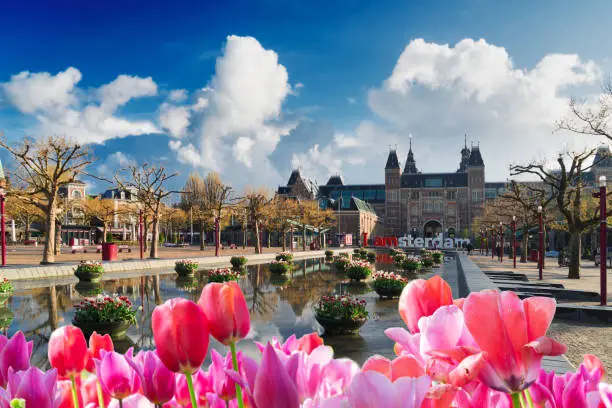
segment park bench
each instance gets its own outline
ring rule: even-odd
[[[118,252],[121,253],[124,251],[122,250],[127,250],[128,253],[131,253],[132,251],[131,247],[130,247],[127,245],[119,245],[118,248]]]

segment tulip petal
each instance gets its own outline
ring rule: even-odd
[[[256,377],[253,395],[254,401],[258,408],[299,408],[298,394],[295,385],[284,368],[272,346],[268,344],[265,349],[260,367]]]
[[[391,380],[391,361],[383,356],[378,355],[374,355],[366,360],[362,367],[362,372],[372,371],[376,371],[384,375]]]
[[[395,381],[399,378],[404,377],[408,377],[417,378],[422,376],[426,373],[424,369],[417,359],[412,356],[408,355],[404,355],[396,358],[391,363],[391,380]]]
[[[530,341],[546,335],[546,333],[554,317],[556,309],[556,301],[554,298],[542,297],[531,297],[524,300],[523,302],[527,323],[528,337]]]

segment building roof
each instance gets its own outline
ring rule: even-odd
[[[478,146],[473,146],[470,155],[468,163],[469,166],[484,166],[484,163]]]
[[[403,174],[401,177],[401,188],[433,188],[456,187],[467,187],[468,183],[467,173],[428,173],[426,174],[420,173],[418,174]]]
[[[366,202],[355,197],[352,197],[352,206],[354,205],[356,210],[361,211],[367,212],[376,215],[376,213],[373,207],[373,206]]]
[[[297,181],[297,180],[301,178],[300,171],[296,169],[297,170],[293,170],[291,174],[288,182],[287,185],[290,186],[294,185]]]
[[[386,170],[391,169],[400,169],[399,161],[398,158],[396,150],[390,150],[386,164],[385,168]]]
[[[341,186],[343,185],[343,181],[341,177],[342,176],[336,175],[330,177],[326,185],[329,186]]]
[[[593,163],[593,167],[600,168],[612,168],[612,155],[608,146],[606,145],[602,145],[598,147],[598,148],[594,157]]]

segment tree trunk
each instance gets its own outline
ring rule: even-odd
[[[102,242],[105,243],[107,242],[107,224],[108,223],[104,222],[103,229],[103,235]]]
[[[282,248],[283,252],[286,252],[286,233],[285,231],[281,231],[280,236],[281,234]]]
[[[153,219],[152,228],[152,238],[150,252],[150,259],[154,259],[158,258],[158,251],[159,229],[159,221],[158,219],[154,217]]]
[[[25,240],[30,240],[30,219],[28,218],[26,218],[26,221],[24,226],[25,234]]]
[[[148,235],[149,223],[145,220],[143,224],[143,247],[144,251],[147,251],[149,247],[148,246],[147,242],[149,241],[147,239]]]
[[[259,232],[259,224],[256,220],[254,223],[253,229],[254,227],[255,242],[254,240],[255,248],[255,252],[256,254],[260,254],[261,253],[260,238],[261,238]]]
[[[569,268],[568,279],[580,279],[580,269],[581,247],[581,233],[578,231],[570,231],[569,245],[568,249],[569,253]]]
[[[55,236],[54,254],[57,255],[55,256],[60,255],[61,247],[61,223],[60,223],[56,221]]]
[[[267,235],[267,248],[271,248],[271,237],[270,230],[268,230],[266,231]]]
[[[520,263],[526,263],[527,261],[528,241],[528,233],[524,232],[521,241],[521,252]]]
[[[302,233],[302,238],[303,240],[302,245],[303,251],[306,251],[306,230],[305,226],[303,226]]]
[[[49,209],[46,214],[46,218],[45,222],[46,232],[45,243],[43,251],[43,258],[41,264],[46,264],[54,262],[55,254],[54,250],[55,238],[55,213],[54,202],[49,204]]]
[[[242,247],[244,250],[246,247],[247,237],[247,233],[246,226],[243,226],[242,231],[243,232]]]
[[[205,250],[205,228],[204,223],[200,223],[200,250]]]

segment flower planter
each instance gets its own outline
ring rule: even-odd
[[[433,267],[434,264],[434,260],[431,258],[424,258],[422,261],[423,267],[425,268],[429,268]]]
[[[179,261],[175,263],[175,272],[181,277],[189,277],[194,276],[195,272],[197,272],[198,268],[198,264],[194,262],[190,261]]]
[[[351,261],[346,268],[346,274],[349,279],[356,281],[367,279],[371,275],[372,271],[370,264],[366,262],[362,261]]]
[[[80,281],[85,282],[95,283],[99,282],[102,278],[104,274],[104,271],[81,270],[77,269],[74,274]]]
[[[101,335],[108,334],[113,338],[121,338],[125,336],[127,331],[132,324],[130,321],[125,320],[121,321],[109,322],[82,322],[73,320],[73,325],[80,328],[83,332],[85,336],[90,336],[94,331]]]
[[[175,282],[176,288],[179,289],[187,291],[193,290],[197,289],[198,280],[192,275],[182,276],[180,275],[176,278]]]
[[[286,284],[290,281],[289,277],[285,274],[275,274],[270,277],[269,282],[273,285],[278,286],[282,286]]]
[[[324,329],[326,334],[356,333],[366,322],[368,318],[356,319],[358,320],[340,319],[333,319],[321,316],[316,313],[315,317],[318,322]]]
[[[230,260],[230,265],[231,263],[232,267],[237,268],[243,267],[248,261],[246,257],[238,256],[233,256]]]
[[[270,271],[274,274],[285,274],[289,272],[291,268],[291,265],[287,263],[283,262],[278,262],[280,263],[271,263],[269,267]]]
[[[381,299],[382,298],[391,298],[398,297],[402,294],[403,288],[394,287],[388,288],[379,287],[375,287],[374,289]]]
[[[286,252],[281,252],[280,254],[276,255],[275,259],[278,261],[284,261],[289,262],[289,263],[293,261],[293,254]]]

